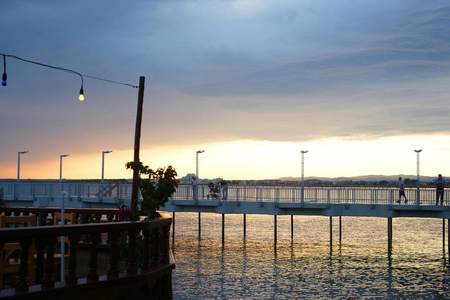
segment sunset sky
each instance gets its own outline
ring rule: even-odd
[[[58,179],[60,154],[70,154],[63,161],[63,177],[69,179],[95,179],[101,177],[102,151],[113,150],[105,156],[105,178],[132,178],[123,165],[133,159],[134,135],[138,90],[127,85],[98,80],[94,77],[138,86],[140,75],[146,78],[141,144],[141,161],[153,168],[174,165],[180,177],[196,171],[196,150],[206,150],[199,157],[199,174],[200,178],[251,179],[266,179],[301,176],[301,150],[310,150],[305,156],[305,176],[328,177],[367,175],[417,174],[417,156],[413,149],[422,149],[420,156],[420,175],[450,177],[448,158],[450,151],[450,3],[446,1],[385,0],[223,1],[148,0],[127,2],[112,0],[90,1],[19,0],[2,2],[0,13],[0,53],[76,71],[84,75],[85,101],[78,100],[81,81],[79,76],[6,57],[7,87],[0,86],[0,178],[17,178],[18,151],[30,151],[20,159],[20,178]]]

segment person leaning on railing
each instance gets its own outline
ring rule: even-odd
[[[197,184],[197,180],[196,176],[192,176],[192,182],[193,196],[193,200],[198,200],[198,193]]]
[[[434,181],[434,183],[436,187],[436,205],[440,204],[439,203],[439,197],[441,201],[441,205],[443,205],[444,191],[445,184],[447,183],[445,179],[443,178],[441,174],[438,174],[438,178]]]

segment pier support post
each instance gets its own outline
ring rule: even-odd
[[[245,240],[246,238],[246,214],[243,214],[243,234]]]
[[[447,234],[449,238],[448,246],[449,260],[450,258],[450,219],[447,219],[448,223],[447,224],[447,228],[448,232]]]
[[[274,247],[276,247],[277,243],[277,215],[274,215]]]
[[[225,214],[222,214],[222,246],[224,246],[225,240]]]
[[[342,216],[339,216],[339,243],[341,246],[342,238]]]
[[[198,239],[200,242],[201,238],[201,214],[199,211],[198,216]]]
[[[331,215],[329,219],[330,223],[330,248],[332,247],[333,237],[333,222],[332,217]]]
[[[291,215],[291,240],[295,239],[294,238],[294,227],[293,223],[294,219],[293,220],[293,215]]]
[[[445,246],[446,234],[446,230],[445,230],[446,228],[445,219],[442,219],[442,230],[443,236],[442,234],[443,242],[443,250],[445,256]]]
[[[175,237],[175,212],[173,212],[172,221],[172,244],[174,243]]]
[[[388,237],[388,254],[390,255],[392,251],[392,218],[388,218],[388,233],[387,231]]]

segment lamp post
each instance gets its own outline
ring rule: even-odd
[[[62,158],[65,157],[70,156],[67,154],[63,154],[65,155],[60,155],[60,193],[62,198],[61,213],[61,226],[64,226],[65,220],[65,198],[68,194],[64,191],[62,189]],[[61,282],[64,282],[65,280],[65,237],[61,235]]]
[[[199,153],[202,153],[206,151],[204,150],[199,150],[197,151],[196,152],[196,176],[197,180],[199,179],[198,174],[198,157]]]
[[[302,156],[301,167],[301,183],[302,187],[301,192],[301,205],[303,208],[304,202],[304,154],[305,154],[309,151],[307,150],[302,150],[301,152]]]
[[[60,155],[60,191],[62,194],[62,158],[65,157],[69,156],[69,154],[63,154],[65,155]]]
[[[109,151],[102,151],[102,167],[101,182],[105,181],[104,180],[104,155],[110,153],[114,151],[111,150],[107,150]]]
[[[25,154],[29,152],[30,151],[22,151],[18,152],[18,163],[17,176],[17,180],[19,183],[20,177],[20,156],[21,154]]]
[[[420,205],[420,163],[419,156],[422,151],[421,149],[417,150],[413,150],[417,153],[417,205]]]

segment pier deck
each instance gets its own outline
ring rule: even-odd
[[[227,198],[223,199],[223,194],[219,193],[215,198],[211,197],[209,188],[205,185],[198,185],[198,197],[194,199],[192,185],[180,185],[176,192],[162,210],[169,212],[189,212],[231,214],[301,215],[379,217],[394,218],[399,217],[432,218],[450,219],[449,190],[445,190],[443,205],[436,205],[434,188],[419,188],[412,187],[405,189],[409,204],[398,204],[398,190],[394,187],[385,187],[323,186],[317,187],[285,186],[229,185]],[[119,198],[130,206],[131,202],[131,184],[91,183],[41,183],[31,182],[10,183],[0,182],[0,186],[4,191],[4,198],[10,206],[47,207],[61,207],[64,200],[64,206],[74,208],[116,208],[115,199]],[[63,198],[60,191],[64,191],[69,195]]]

